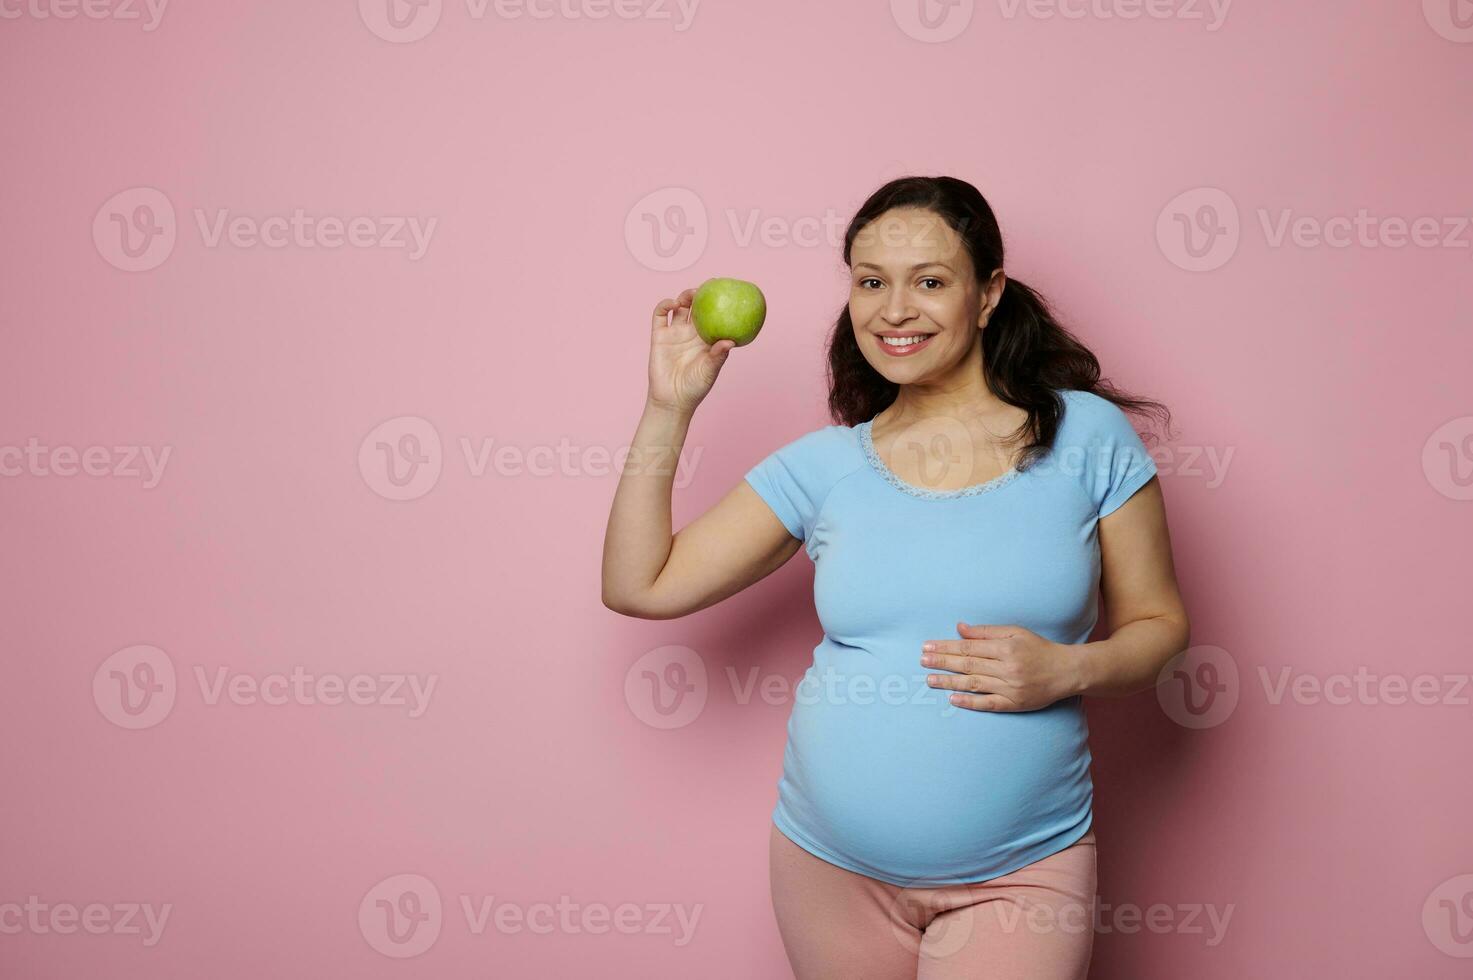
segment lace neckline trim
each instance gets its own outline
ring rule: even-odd
[[[1016,467],[986,482],[950,490],[940,490],[918,487],[904,481],[891,471],[880,456],[872,441],[870,430],[872,419],[859,424],[856,428],[862,448],[871,468],[889,484],[899,490],[913,496],[925,499],[948,499],[971,496],[998,489],[1008,484],[1022,474]]]

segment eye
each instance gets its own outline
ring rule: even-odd
[[[863,288],[866,283],[871,282],[878,282],[879,280],[875,277],[867,277],[860,280],[858,284],[860,286]]]
[[[944,283],[942,281],[934,277],[927,277],[923,279],[922,278],[921,282],[933,282],[937,284],[937,288],[943,287]]]

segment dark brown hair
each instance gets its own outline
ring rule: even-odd
[[[1130,412],[1154,416],[1169,426],[1170,412],[1162,403],[1127,394],[1102,377],[1097,357],[1056,320],[1043,296],[1017,279],[1008,275],[1001,299],[981,332],[984,382],[1000,400],[1028,411],[1027,442],[1017,467],[1024,470],[1051,448],[1063,414],[1063,403],[1052,389],[1075,389],[1093,393]],[[1004,267],[1004,247],[995,215],[982,194],[968,182],[947,176],[909,176],[890,181],[872,194],[852,219],[845,234],[843,261],[849,267],[854,239],[872,221],[893,208],[919,208],[937,213],[961,237],[982,288],[995,270]],[[858,347],[847,303],[835,323],[828,345],[829,411],[835,423],[850,426],[869,420],[894,402],[899,388],[872,368]],[[1154,433],[1142,438],[1154,442]]]

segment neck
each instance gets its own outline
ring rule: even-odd
[[[1018,409],[1001,400],[988,387],[983,377],[980,343],[943,378],[901,385],[894,402],[878,416],[885,423],[912,424],[934,418],[956,419],[961,421],[992,420],[1017,414]]]

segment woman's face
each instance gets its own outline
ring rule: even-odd
[[[973,265],[960,237],[939,214],[925,209],[908,208],[888,210],[858,232],[850,252],[851,286],[849,310],[857,342],[867,361],[889,381],[901,384],[937,379],[954,369],[975,350],[980,358],[979,326],[984,325],[1001,296],[1004,279],[1001,269],[995,272],[985,292],[977,281]]]

